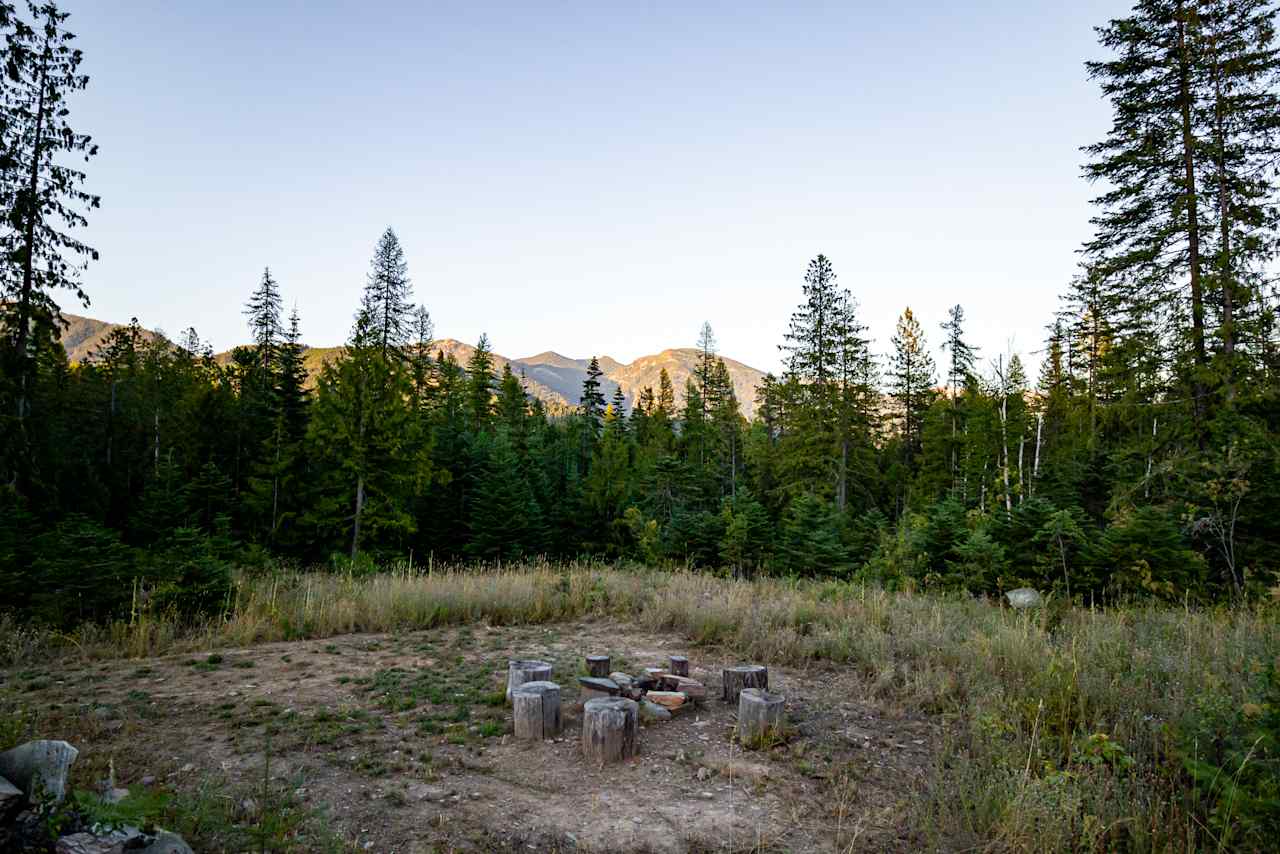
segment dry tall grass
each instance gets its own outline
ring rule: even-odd
[[[795,665],[820,661],[857,668],[873,696],[945,717],[954,736],[917,812],[941,847],[965,840],[988,850],[1194,850],[1233,842],[1203,824],[1198,796],[1178,767],[1178,734],[1190,732],[1207,705],[1244,704],[1258,669],[1280,657],[1280,621],[1274,606],[1198,611],[1149,606],[1107,610],[1053,608],[1017,613],[984,601],[890,592],[864,586],[770,579],[739,583],[701,574],[540,563],[521,567],[390,572],[362,578],[322,573],[240,578],[224,616],[194,627],[167,616],[139,613],[130,621],[55,636],[0,621],[0,665],[50,656],[88,658],[147,655],[357,632],[383,632],[480,621],[495,625],[606,617],[679,634],[745,659]]]

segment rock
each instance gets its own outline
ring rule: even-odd
[[[142,786],[153,786],[156,782],[156,777],[153,775],[147,775],[142,777],[140,781]]]
[[[1005,595],[1011,607],[1020,610],[1038,606],[1042,604],[1043,600],[1040,594],[1033,588],[1025,587],[1009,591]]]
[[[628,674],[621,672],[611,672],[608,677],[612,681],[621,688],[630,688],[633,682],[633,678]]]
[[[68,835],[57,840],[55,847],[56,854],[122,854],[126,849],[126,845],[144,836],[137,828],[127,826],[120,829],[98,834],[84,832]]]
[[[158,832],[154,840],[148,845],[136,854],[196,854],[193,850],[180,835],[163,830]]]
[[[114,787],[107,790],[102,797],[103,801],[109,804],[117,804],[128,798],[130,794],[129,790],[124,788]]]
[[[78,755],[78,749],[64,741],[40,740],[26,743],[0,754],[0,776],[10,781],[24,792],[30,802],[35,803],[42,795],[51,797],[56,801],[61,801],[65,795],[67,776],[70,767]]]
[[[646,694],[647,700],[671,710],[677,709],[684,705],[688,698],[682,693],[677,692],[651,691]]]
[[[260,810],[258,803],[252,798],[243,798],[237,805],[235,812],[235,816],[236,820],[242,823],[250,822],[256,820],[259,814]]]
[[[658,704],[646,699],[641,701],[639,711],[641,717],[647,720],[666,721],[672,719],[672,714],[670,710]]]
[[[12,813],[18,811],[25,802],[24,792],[4,778],[0,776],[0,823]]]
[[[417,801],[438,802],[444,801],[453,793],[444,787],[418,783],[414,783],[407,787],[407,793],[410,798]]]

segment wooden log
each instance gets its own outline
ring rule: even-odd
[[[618,697],[591,699],[584,707],[581,741],[583,754],[587,761],[600,765],[621,761],[635,756],[638,745],[638,705],[635,701]]]
[[[592,677],[599,677],[603,678],[608,677],[610,670],[610,657],[606,655],[592,655],[586,657],[586,663],[588,674]]]
[[[669,676],[664,679],[664,683],[671,684],[669,690],[676,691],[684,694],[691,700],[697,701],[706,699],[707,689],[702,683],[687,677],[675,676]]]
[[[509,705],[512,701],[513,691],[521,685],[533,681],[550,681],[552,665],[546,662],[534,660],[510,660],[509,665],[506,698]]]
[[[723,688],[722,699],[726,702],[737,703],[741,691],[747,687],[768,690],[768,673],[766,667],[758,665],[741,665],[723,669]]]
[[[689,677],[689,663],[687,658],[683,656],[669,656],[669,671],[672,675],[685,677]]]
[[[673,710],[678,709],[686,703],[688,699],[686,695],[679,692],[657,691],[650,691],[645,694],[645,699],[669,709]]]
[[[758,688],[744,688],[739,694],[738,721],[738,738],[742,744],[750,746],[762,746],[780,737],[782,730],[785,696],[778,694],[774,694]]]
[[[513,694],[514,735],[519,740],[540,740],[557,737],[560,733],[562,726],[561,714],[560,685],[549,681],[533,681],[520,684]]]

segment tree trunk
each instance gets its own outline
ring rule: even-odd
[[[1215,94],[1214,124],[1215,146],[1217,157],[1220,234],[1219,284],[1222,296],[1222,350],[1225,363],[1226,401],[1232,401],[1235,395],[1234,383],[1235,375],[1234,355],[1237,335],[1234,323],[1235,305],[1235,293],[1231,261],[1230,196],[1227,177],[1226,152],[1226,136],[1223,114],[1223,95],[1221,85],[1221,66],[1217,53],[1216,38],[1211,43],[1213,50],[1213,78]]]
[[[519,740],[543,740],[559,736],[562,728],[560,686],[550,681],[532,681],[521,684],[512,695],[514,730],[515,738]]]
[[[669,656],[669,669],[670,673],[677,676],[689,677],[689,663],[687,658],[683,656]]]
[[[361,518],[364,502],[365,495],[364,488],[364,478],[361,474],[357,479],[354,514],[353,529],[350,556],[354,560],[358,553]]]
[[[618,762],[635,756],[638,748],[638,704],[634,701],[619,697],[591,699],[584,708],[581,742],[584,758],[589,762],[600,765]]]
[[[586,663],[588,674],[593,677],[607,678],[611,670],[610,657],[606,655],[592,655],[586,657]]]
[[[781,735],[785,702],[785,697],[756,688],[747,688],[742,690],[739,696],[738,715],[738,738],[742,744],[753,747],[766,746]]]
[[[1178,68],[1179,100],[1186,203],[1189,274],[1191,293],[1192,344],[1194,363],[1193,391],[1198,443],[1203,449],[1206,438],[1204,434],[1204,370],[1207,362],[1204,335],[1204,314],[1200,262],[1200,242],[1194,146],[1191,111],[1190,59],[1186,36],[1187,18],[1183,1],[1179,0],[1177,8]]]
[[[34,265],[36,226],[39,213],[38,195],[41,154],[45,130],[44,111],[47,85],[48,63],[50,58],[49,37],[46,36],[39,77],[40,90],[37,99],[36,122],[28,183],[29,203],[23,228],[24,249],[22,264],[22,281],[18,302],[18,317],[15,347],[18,371],[17,418],[21,449],[20,469],[24,471],[28,461],[28,439],[25,420],[29,410],[29,384],[34,372],[34,362],[28,358],[30,345],[30,327],[33,319]]]
[[[723,688],[722,699],[726,702],[737,703],[740,693],[747,688],[768,689],[768,672],[766,667],[758,665],[742,665],[723,669]]]

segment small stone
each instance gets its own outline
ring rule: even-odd
[[[236,819],[241,822],[249,822],[255,820],[259,814],[259,807],[256,801],[252,798],[244,798],[238,803],[235,811]]]
[[[192,773],[195,769],[195,765],[192,763],[186,763],[180,768],[181,773]]]
[[[140,781],[141,785],[146,786],[150,786],[155,785],[156,781],[156,777],[153,775],[147,775],[142,777]]]
[[[419,783],[415,783],[408,786],[407,793],[410,798],[417,801],[438,802],[446,800],[453,792],[443,787]]]
[[[699,796],[705,800],[710,800],[714,799],[713,793],[708,791],[704,791]]]
[[[103,796],[103,800],[109,804],[117,804],[129,797],[130,793],[126,788],[115,787],[107,790]]]
[[[159,831],[152,842],[135,854],[194,854],[193,850],[180,835],[166,831]]]

